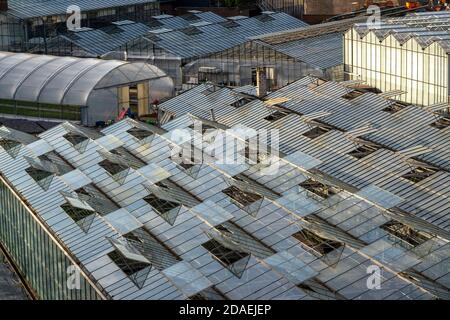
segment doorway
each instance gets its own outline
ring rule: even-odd
[[[143,82],[141,83],[131,84],[131,85],[118,88],[119,112],[124,109],[130,109],[131,116],[137,118],[147,115],[151,113],[149,99],[149,82]]]

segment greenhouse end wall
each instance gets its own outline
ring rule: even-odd
[[[413,37],[404,43],[400,43],[392,34],[381,41],[372,30],[363,37],[355,30],[351,29],[345,34],[344,45],[345,72],[349,80],[364,80],[366,84],[377,88],[384,92],[396,90],[404,91],[405,93],[395,98],[399,100],[408,103],[426,106],[441,103],[447,103],[449,98],[448,83],[448,54],[436,41],[424,49]]]
[[[71,275],[68,271],[73,264],[62,251],[49,234],[19,199],[7,185],[5,180],[0,176],[0,242],[6,250],[23,277],[34,291],[38,298],[43,299],[55,300],[100,299],[96,291],[80,273],[79,287],[71,288],[67,285]]]
[[[19,52],[25,52],[34,48],[39,48],[43,54],[46,50],[47,42],[58,36],[59,34],[67,31],[67,14],[63,12],[61,14],[46,16],[47,20],[43,21],[43,16],[32,17],[24,19],[20,19],[8,14],[0,13],[0,50]],[[82,11],[81,18],[81,26],[84,27],[96,28],[108,26],[112,21],[132,20],[138,22],[146,22],[153,16],[161,14],[160,7],[160,3],[149,0],[147,3],[132,4],[95,10]]]
[[[274,90],[280,88],[301,78],[308,75],[312,75],[335,81],[339,81],[343,80],[343,64],[325,69],[319,68],[294,58],[254,41],[250,41],[246,43],[227,50],[198,59],[195,63],[188,65],[183,68],[183,84],[196,84],[205,81],[209,81],[219,84],[233,86],[256,85],[256,68],[264,67],[270,70],[267,75],[270,82],[269,89]],[[200,71],[206,68],[211,68],[218,71],[214,73],[204,74]]]

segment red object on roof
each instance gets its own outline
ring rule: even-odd
[[[117,121],[119,121],[123,119],[124,119],[124,118],[127,113],[128,109],[124,109],[119,113],[119,117],[118,115]]]

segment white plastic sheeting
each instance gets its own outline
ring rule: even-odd
[[[83,59],[68,57],[58,57],[43,55],[36,55],[21,53],[0,52],[0,99],[23,101],[64,105],[87,106],[89,97],[93,90],[105,88],[118,87],[130,83],[144,81],[151,81],[157,89],[157,93],[151,92],[151,96],[161,96],[165,94],[170,94],[173,90],[173,84],[166,74],[156,67],[145,63],[129,63],[125,61],[93,59]]]

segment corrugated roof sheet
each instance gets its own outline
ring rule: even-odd
[[[298,40],[271,45],[261,41],[258,42],[270,47],[277,51],[285,54],[298,60],[320,68],[328,68],[343,64],[343,42],[341,33],[332,33],[330,34],[326,34],[322,36],[316,36],[309,38],[305,38]]]
[[[84,128],[65,123],[43,133],[36,142],[22,143],[17,154],[0,147],[0,172],[45,222],[49,228],[91,276],[107,296],[114,299],[183,299],[212,290],[230,299],[432,299],[445,296],[449,286],[448,253],[450,243],[434,235],[420,246],[413,247],[402,245],[380,227],[392,218],[389,208],[404,200],[372,184],[356,193],[340,190],[327,199],[322,199],[300,186],[311,177],[317,177],[318,159],[301,152],[282,154],[279,170],[271,175],[263,174],[257,166],[241,165],[239,169],[210,162],[194,165],[198,170],[182,168],[170,158],[170,146],[176,143],[175,132],[149,126],[126,118],[94,135]],[[91,184],[96,185],[121,208],[108,214],[93,213],[90,227],[76,222],[61,208],[70,194],[76,200],[76,189]],[[127,276],[108,254],[120,247],[124,254],[146,262],[156,258],[152,252],[163,245],[179,257],[168,266],[153,267],[138,284],[133,275]],[[32,160],[38,162],[41,155],[49,151],[57,153],[73,166],[74,170],[62,175],[55,175],[45,190],[25,172]],[[118,179],[99,166],[103,154],[121,147],[145,164],[141,168],[130,169]],[[247,191],[267,194],[252,214],[232,200],[224,191],[230,184],[247,186]],[[218,260],[203,245],[212,238],[235,250],[250,254],[233,265],[234,269]],[[153,192],[162,196],[166,193],[177,194],[171,201],[182,201],[171,223],[144,199]],[[345,245],[325,253],[316,252],[312,244],[300,243],[298,231],[317,233],[322,238],[341,242]],[[123,236],[130,232],[134,235],[146,231],[161,245],[147,251],[139,250],[136,243]],[[374,264],[383,266],[383,284],[380,290],[371,290],[366,286],[367,268]],[[83,150],[64,138],[68,132],[76,132],[90,138]],[[404,275],[415,273],[430,280],[436,287],[429,287]],[[185,116],[185,122],[171,127],[193,131],[187,127],[202,119]],[[1,137],[21,141],[20,137],[2,127],[0,131]],[[142,140],[133,135],[131,130],[143,130],[151,136]],[[219,134],[234,134],[225,127],[218,125]],[[233,232],[224,233],[224,226]],[[205,145],[203,151],[210,156]],[[314,290],[315,285],[323,290]]]
[[[17,17],[25,19],[28,18],[56,15],[65,15],[68,7],[72,5],[76,5],[80,7],[82,11],[86,11],[97,10],[107,8],[116,7],[139,4],[153,3],[162,1],[150,0],[97,0],[93,1],[89,0],[33,0],[8,0],[8,13]]]
[[[362,16],[357,17],[313,25],[285,31],[275,32],[271,34],[261,35],[263,36],[252,37],[256,40],[260,40],[272,45],[295,41],[306,38],[310,38],[315,36],[319,36],[332,33],[343,33],[347,31],[353,24],[366,21],[368,17]]]
[[[99,56],[115,50],[133,40],[141,37],[147,34],[151,31],[164,29],[173,30],[183,29],[189,27],[192,22],[181,17],[168,15],[153,16],[148,23],[144,23],[129,21],[122,21],[114,22],[109,26],[104,27],[97,29],[84,28],[74,32],[68,32],[48,41],[48,48],[61,46],[61,39],[72,43],[89,53]],[[227,20],[212,12],[202,12],[191,14],[206,22],[222,22]]]
[[[242,124],[256,129],[271,128],[280,130],[280,150],[288,154],[301,150],[323,161],[318,168],[329,175],[357,188],[362,188],[372,184],[382,186],[387,190],[406,197],[407,201],[400,208],[450,232],[450,218],[449,203],[443,198],[449,198],[447,173],[450,169],[449,136],[449,127],[440,130],[430,125],[441,117],[417,106],[407,106],[397,112],[391,113],[382,110],[395,102],[372,93],[366,93],[349,100],[343,96],[355,90],[343,84],[319,80],[313,77],[306,77],[268,95],[265,99],[283,98],[290,100],[280,105],[290,114],[278,120],[269,122],[264,118],[273,112],[265,102],[255,97],[239,108],[234,107],[233,103],[243,98],[236,90],[221,88],[207,95],[203,94],[213,85],[204,84],[194,88],[162,104],[161,108],[172,112],[177,118],[164,126],[168,129],[183,125],[188,120],[185,115],[189,113],[211,120],[210,109],[214,109],[215,120],[228,126]],[[428,147],[430,151],[417,155],[417,159],[436,167],[438,172],[423,181],[424,185],[440,175],[438,180],[443,184],[442,188],[433,183],[435,187],[431,190],[401,177],[410,171],[413,165],[399,158],[395,152],[416,146]],[[313,125],[304,118],[318,112],[326,112],[324,116],[318,120],[323,124],[339,130],[332,130],[315,139],[311,139],[302,135],[318,124]],[[369,155],[362,160],[348,154],[363,144],[365,140],[379,145],[379,151]],[[377,129],[364,135],[363,140],[359,141],[345,132],[367,127]]]
[[[369,32],[373,32],[380,40],[384,40],[387,36],[391,35],[401,43],[404,43],[413,37],[424,49],[433,43],[437,43],[443,47],[447,52],[450,45],[450,34],[448,30],[450,26],[450,13],[447,11],[434,11],[432,12],[420,12],[409,14],[403,17],[390,18],[382,20],[380,26],[371,26],[366,23],[358,23],[353,26],[354,30],[358,32],[362,38]]]
[[[124,24],[116,27],[122,31],[110,34],[100,29],[83,31],[60,36],[86,51],[98,55],[106,53],[124,45],[128,42],[142,37],[142,41],[151,43],[159,48],[182,58],[190,58],[203,56],[224,50],[245,42],[250,37],[272,32],[296,28],[307,25],[302,21],[283,13],[275,13],[268,15],[268,20],[261,21],[260,17],[245,18],[235,21],[236,25],[231,27],[224,24],[224,19],[212,13],[205,12],[193,14],[200,20],[191,21],[185,20],[189,25],[181,24],[175,28],[171,28],[171,23],[164,24],[165,21],[182,18],[167,18],[157,19],[162,25],[148,27],[140,23]],[[58,46],[58,39],[54,39],[54,45]],[[153,39],[152,34],[157,35],[157,40]],[[161,33],[160,29],[169,29]]]

